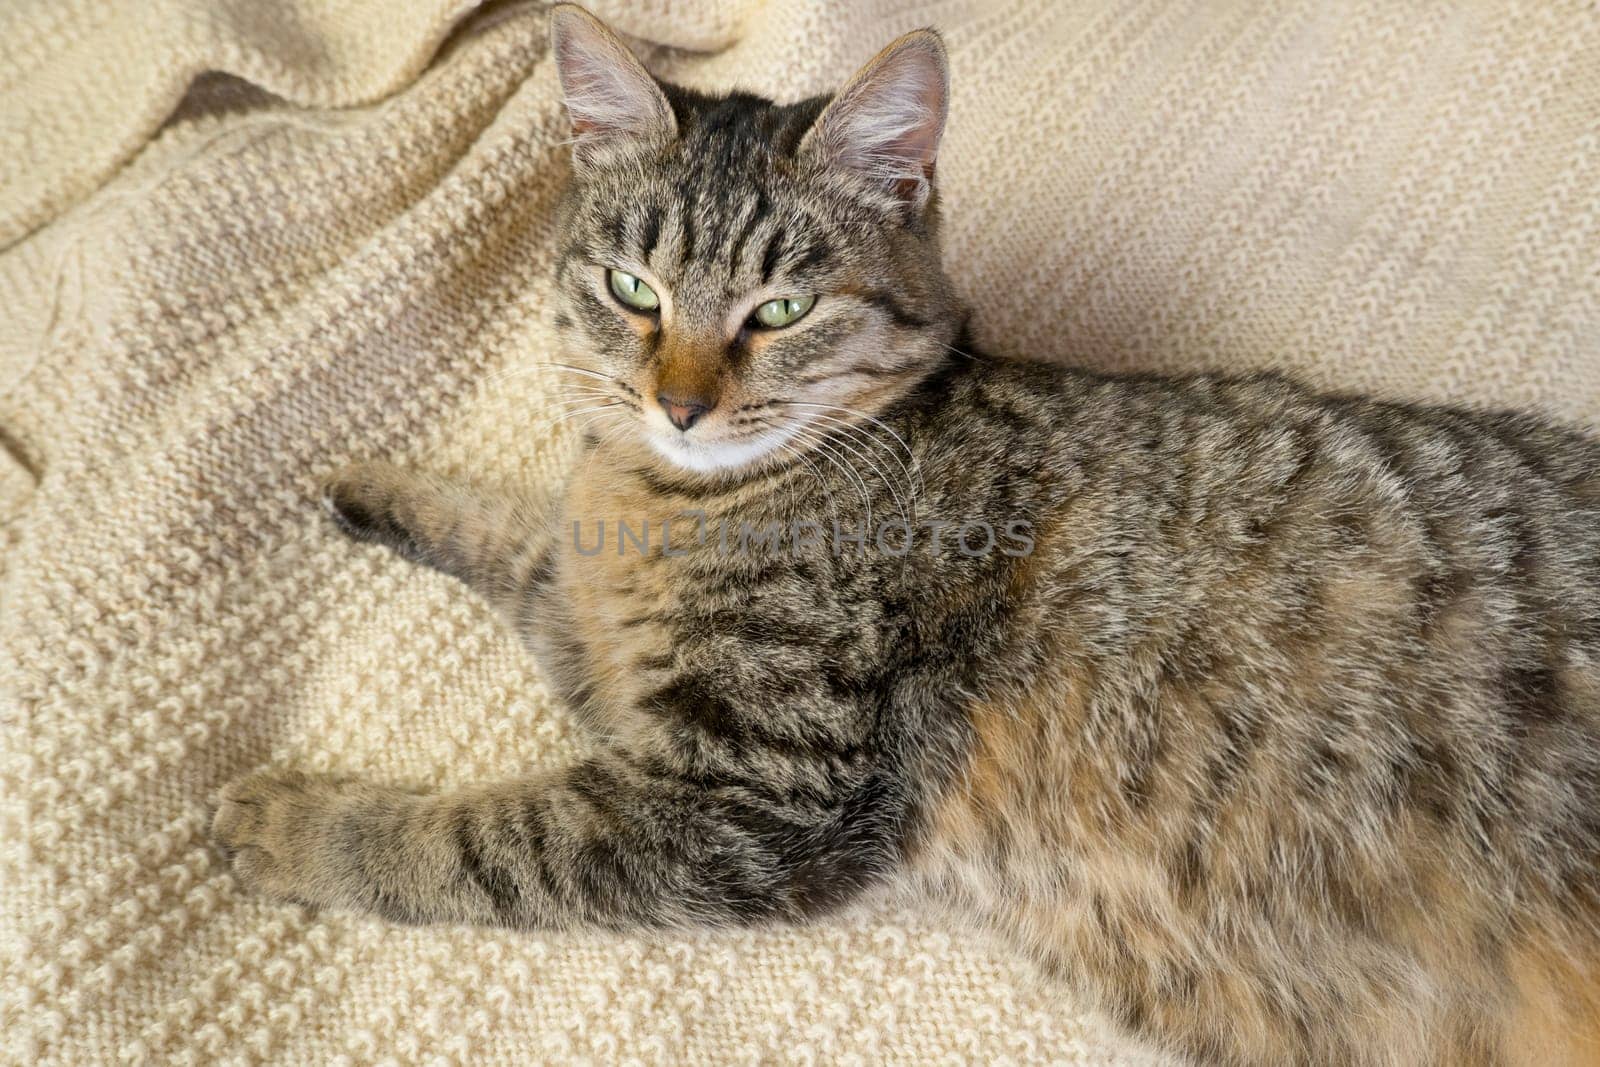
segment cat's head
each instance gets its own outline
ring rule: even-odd
[[[784,106],[742,92],[712,97],[657,82],[609,29],[581,8],[563,4],[552,12],[552,44],[572,125],[574,176],[563,217],[558,279],[563,356],[577,371],[561,374],[564,395],[600,437],[628,434],[674,466],[697,471],[734,470],[800,449],[840,423],[875,414],[941,363],[958,327],[959,311],[940,263],[934,166],[946,115],[947,69],[944,48],[934,31],[915,31],[892,42],[835,95]]]

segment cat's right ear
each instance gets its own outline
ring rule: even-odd
[[[574,161],[582,165],[596,162],[612,149],[633,142],[663,142],[676,136],[676,124],[672,109],[658,84],[634,55],[604,23],[576,4],[559,4],[550,14],[551,45],[574,134]]]
[[[801,142],[800,152],[828,165],[853,171],[890,191],[918,211],[931,196],[937,152],[946,121],[949,89],[948,60],[940,35],[929,28],[905,34],[881,51],[836,94]]]

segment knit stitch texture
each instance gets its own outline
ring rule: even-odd
[[[539,7],[444,0],[24,0],[0,14],[0,1062],[15,1063],[473,1062],[1136,1063],[1147,1059],[1002,948],[939,920],[875,903],[813,928],[647,938],[410,928],[271,905],[241,894],[205,834],[208,801],[228,778],[273,763],[444,789],[563,761],[578,742],[528,660],[463,587],[337,535],[315,506],[318,480],[351,459],[381,457],[484,478],[552,484],[574,456],[548,373],[552,213],[566,170],[566,128]],[[1600,420],[1600,8],[1591,0],[1088,1],[606,0],[595,10],[632,35],[655,71],[699,88],[747,87],[789,100],[832,87],[898,32],[932,22],[950,42],[954,97],[940,171],[950,265],[988,349],[1115,370],[1281,369],[1323,387],[1534,408],[1577,422]]]

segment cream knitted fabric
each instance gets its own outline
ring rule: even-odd
[[[464,0],[29,0],[0,12],[0,448],[0,1060],[7,1062],[1139,1062],[1139,1056],[1003,950],[930,920],[874,906],[816,928],[648,939],[394,928],[358,917],[312,915],[242,897],[204,838],[206,801],[225,779],[272,761],[444,788],[562,760],[573,748],[567,720],[487,611],[455,583],[337,537],[314,505],[317,479],[351,458],[375,456],[538,483],[554,481],[572,454],[537,362],[550,346],[545,277],[566,132],[536,6],[499,6],[466,20]],[[1116,369],[1283,368],[1321,385],[1543,408],[1573,420],[1600,419],[1600,12],[1590,0],[1442,4],[1362,0],[853,3],[639,0],[595,6],[640,38],[655,70],[703,88],[742,85],[790,98],[832,86],[898,31],[934,22],[950,40],[955,92],[941,171],[951,265],[989,348]]]

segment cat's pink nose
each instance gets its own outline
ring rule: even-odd
[[[657,397],[670,422],[681,431],[687,431],[704,415],[711,410],[712,405],[696,399],[669,396],[662,392]]]

